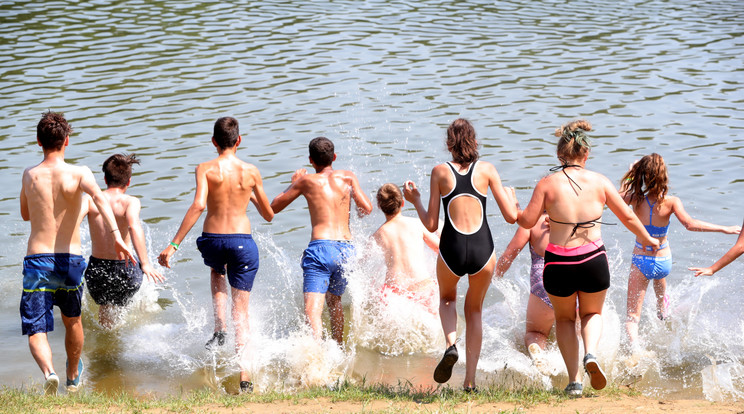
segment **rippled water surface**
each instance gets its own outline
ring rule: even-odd
[[[100,164],[114,152],[134,152],[142,158],[128,192],[141,198],[152,258],[168,243],[193,197],[195,165],[216,155],[209,138],[215,118],[229,114],[239,119],[244,142],[238,155],[259,167],[270,199],[284,190],[294,169],[307,166],[307,142],[320,134],[334,140],[338,157],[334,167],[353,170],[370,195],[384,182],[412,179],[425,187],[432,167],[448,158],[443,142],[446,125],[459,116],[469,118],[478,130],[482,158],[496,165],[505,184],[515,187],[524,206],[536,181],[555,163],[553,129],[566,121],[583,116],[595,124],[594,147],[588,166],[617,182],[633,160],[652,151],[662,154],[669,165],[672,194],[681,197],[692,217],[720,224],[740,224],[744,183],[743,99],[744,2],[728,1],[666,1],[326,2],[198,2],[194,1],[46,2],[0,1],[0,166],[4,185],[0,189],[0,226],[7,236],[0,241],[0,348],[1,382],[15,387],[41,378],[20,332],[18,309],[22,260],[30,227],[20,219],[18,197],[22,170],[42,159],[34,138],[39,115],[48,109],[64,111],[74,128],[66,155],[69,162],[90,166],[103,186]],[[735,236],[687,232],[676,220],[671,228],[675,270],[668,278],[674,316],[669,324],[660,324],[650,303],[644,309],[641,336],[647,350],[656,355],[641,374],[628,376],[616,351],[622,327],[632,235],[620,226],[606,227],[604,237],[611,255],[613,283],[607,301],[602,357],[614,382],[633,382],[644,394],[716,399],[744,397],[744,314],[742,262],[734,263],[713,278],[693,279],[687,266],[711,264],[733,244]],[[394,383],[401,377],[426,385],[441,350],[438,322],[421,314],[416,334],[401,332],[394,337],[369,340],[362,301],[381,276],[364,265],[354,271],[347,303],[351,320],[347,353],[319,347],[297,337],[302,328],[299,258],[310,237],[306,205],[300,199],[267,224],[249,210],[261,254],[261,269],[250,301],[256,353],[251,364],[259,388],[308,383],[341,376]],[[207,272],[194,245],[199,223],[184,243],[164,287],[147,286],[122,327],[106,333],[95,323],[93,300],[85,300],[87,381],[94,389],[168,392],[207,385],[235,390],[234,370],[202,350],[212,326]],[[531,366],[521,343],[528,286],[528,259],[522,255],[503,281],[495,281],[488,298],[480,379],[510,385],[528,384],[562,387],[566,375],[542,379]],[[489,220],[499,252],[504,249],[515,229],[502,221],[491,198]],[[352,222],[360,246],[384,219],[377,210],[371,217]],[[64,364],[61,320],[51,337],[58,372]],[[452,385],[458,386],[465,364],[457,365]],[[320,362],[294,355],[321,354]]]

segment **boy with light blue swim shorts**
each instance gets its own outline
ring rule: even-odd
[[[116,253],[122,258],[134,262],[134,258],[120,235],[112,210],[97,184],[90,169],[67,164],[63,158],[72,128],[61,113],[46,112],[37,126],[37,142],[43,149],[44,157],[42,162],[24,170],[20,198],[20,208],[23,221],[31,221],[31,231],[23,266],[23,290],[20,307],[23,334],[28,336],[30,352],[45,376],[44,390],[46,394],[56,395],[60,380],[53,367],[52,351],[46,334],[54,329],[53,305],[60,308],[66,332],[65,345],[67,357],[66,372],[67,379],[66,386],[68,392],[76,392],[79,388],[83,368],[82,351],[84,340],[83,328],[80,317],[83,286],[83,274],[86,264],[81,255],[80,223],[83,193],[87,193],[101,212],[107,231],[111,234]]]
[[[241,353],[247,341],[249,332],[248,315],[250,294],[259,264],[258,248],[252,238],[250,221],[246,213],[249,203],[253,202],[261,216],[268,221],[272,220],[274,214],[264,191],[260,172],[256,167],[237,158],[236,151],[242,140],[237,119],[230,117],[222,117],[215,122],[212,143],[216,148],[219,155],[215,159],[199,164],[196,169],[196,194],[192,204],[186,213],[176,235],[159,256],[159,264],[170,268],[169,260],[208,205],[202,236],[197,239],[197,246],[201,253],[205,264],[210,268],[211,285],[215,323],[213,336],[207,343],[208,350],[225,344],[226,335],[227,282],[231,286],[232,312],[236,338],[235,342],[236,352]],[[241,365],[240,382],[240,392],[252,392],[253,385],[246,370]]]
[[[341,297],[347,284],[344,274],[344,264],[354,253],[349,225],[351,205],[351,199],[355,202],[359,217],[372,212],[372,204],[361,188],[353,171],[333,170],[332,163],[336,158],[333,142],[323,136],[312,140],[309,145],[309,161],[315,170],[315,174],[308,174],[304,168],[298,170],[292,175],[289,187],[272,201],[271,207],[274,212],[278,213],[300,196],[304,196],[307,202],[312,224],[311,241],[302,258],[305,315],[315,338],[319,340],[322,336],[322,313],[325,301],[328,305],[330,314],[332,337],[341,345],[343,341],[344,318]]]

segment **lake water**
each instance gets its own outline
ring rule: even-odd
[[[692,217],[719,224],[741,224],[744,186],[744,115],[743,102],[744,3],[737,1],[443,1],[201,2],[189,1],[0,2],[0,168],[4,185],[0,189],[0,269],[0,383],[16,388],[42,381],[20,329],[21,262],[31,226],[20,219],[18,197],[23,169],[41,160],[34,129],[42,111],[63,111],[75,129],[66,155],[69,162],[90,166],[102,186],[101,162],[115,152],[137,153],[141,159],[128,192],[141,198],[151,260],[169,243],[193,197],[195,165],[216,155],[210,141],[214,119],[228,114],[239,118],[243,140],[239,156],[260,168],[270,199],[283,190],[296,168],[307,167],[307,142],[321,134],[336,142],[337,168],[354,170],[369,195],[384,183],[411,179],[426,188],[431,167],[448,159],[444,143],[445,126],[458,117],[471,119],[479,135],[482,159],[494,164],[525,206],[536,181],[556,164],[554,128],[580,116],[594,123],[594,147],[588,166],[617,182],[633,160],[652,152],[663,154],[669,166],[672,194],[681,197]],[[251,298],[252,344],[244,358],[259,391],[335,383],[338,378],[428,386],[444,345],[438,318],[399,302],[378,313],[371,306],[382,276],[379,256],[353,267],[345,302],[350,320],[346,350],[310,341],[303,324],[300,257],[311,236],[305,201],[299,200],[266,224],[252,208],[249,213],[261,254],[261,266]],[[673,313],[668,324],[657,321],[653,304],[647,299],[641,324],[641,343],[654,357],[629,372],[619,351],[633,236],[621,226],[607,226],[603,236],[611,258],[612,284],[607,299],[600,358],[614,383],[629,384],[649,396],[720,399],[744,399],[744,261],[735,262],[712,278],[693,278],[687,266],[710,265],[734,243],[736,236],[688,232],[675,219],[670,231],[675,266],[668,279]],[[94,315],[97,309],[87,295],[84,306],[86,383],[95,390],[169,393],[209,386],[234,392],[238,383],[230,349],[214,356],[203,349],[212,329],[208,273],[195,247],[201,221],[185,239],[163,286],[145,285],[122,325],[111,333],[99,328]],[[530,258],[523,252],[503,280],[493,281],[484,312],[484,343],[478,377],[480,385],[564,387],[567,378],[556,347],[549,352],[557,375],[543,378],[531,365],[522,343]],[[500,254],[516,228],[503,222],[490,196],[489,222]],[[377,209],[370,217],[352,220],[355,241],[362,246],[384,218]],[[56,331],[50,335],[57,372],[64,372],[63,328],[57,315]],[[459,389],[465,370],[461,360],[450,383]],[[608,210],[605,221],[617,221]]]

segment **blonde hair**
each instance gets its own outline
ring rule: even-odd
[[[579,119],[563,125],[555,130],[555,136],[560,138],[557,145],[557,154],[559,158],[565,162],[581,158],[589,153],[590,149],[590,144],[589,139],[585,133],[592,130],[591,124],[587,120]]]

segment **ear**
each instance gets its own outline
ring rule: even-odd
[[[336,161],[337,155],[335,152],[334,153],[333,157],[332,162]]]
[[[218,144],[217,144],[215,139],[213,136],[211,139],[212,144],[217,148],[219,148]]]
[[[127,183],[126,186],[127,187],[129,187],[131,184],[131,178],[130,178]]]
[[[69,136],[70,135],[66,136],[64,144],[64,146],[69,146]]]
[[[236,148],[241,144],[242,140],[242,136],[240,135],[239,135],[235,145]]]
[[[42,146],[42,145],[38,137],[38,135],[36,139],[38,146]]]

